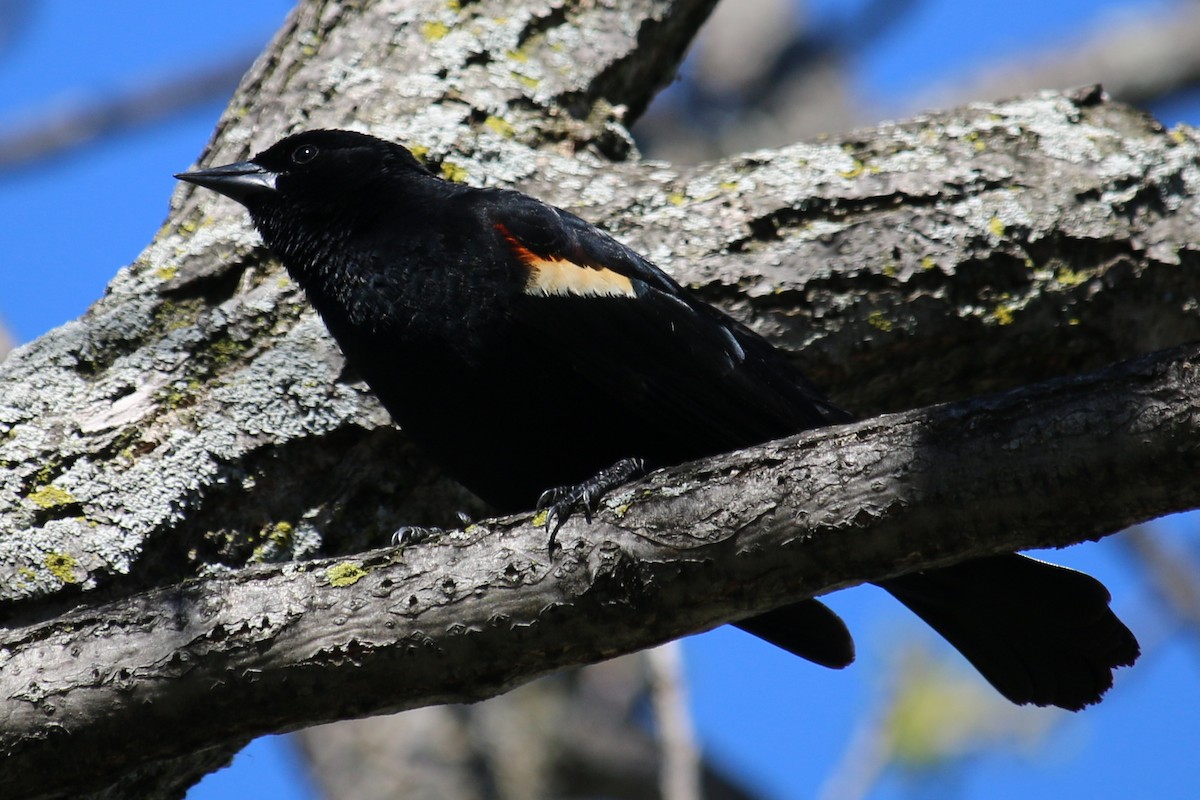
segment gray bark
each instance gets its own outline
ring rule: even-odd
[[[642,491],[620,493],[594,527],[569,526],[563,560],[547,561],[544,535],[519,519],[488,522],[432,547],[339,557],[381,544],[400,523],[443,523],[478,505],[415,452],[344,365],[335,345],[233,203],[181,187],[164,228],[87,315],[12,353],[0,367],[0,605],[7,630],[1,652],[0,794],[13,797],[87,791],[185,753],[217,753],[257,733],[431,703],[481,698],[562,666],[602,659],[818,592],[970,555],[1092,538],[1149,517],[1196,506],[1192,350],[1169,352],[1096,376],[959,406],[881,418],[652,478]],[[597,222],[788,350],[837,399],[864,414],[908,408],[1072,373],[1197,338],[1197,137],[1191,129],[1170,130],[1092,90],[983,103],[832,138],[685,169],[637,160],[625,131],[678,59],[712,2],[629,0],[604,4],[399,2],[302,4],[242,83],[203,160],[214,164],[242,158],[298,127],[357,127],[410,144],[452,179],[518,186]],[[331,560],[275,564],[322,553]]]
[[[814,432],[658,473],[609,497],[592,524],[574,519],[560,533],[564,553],[549,558],[545,531],[523,516],[490,520],[426,545],[372,551],[345,558],[257,566],[224,577],[193,581],[81,609],[5,634],[0,697],[5,697],[0,747],[6,754],[0,785],[4,797],[79,790],[150,760],[331,720],[489,697],[554,669],[598,661],[847,585],[990,553],[1070,544],[1111,533],[1143,518],[1191,507],[1200,493],[1200,348],[1192,346],[1136,359],[1092,375]],[[164,719],[188,720],[165,738],[160,726]],[[67,743],[74,754],[69,765],[60,764]]]

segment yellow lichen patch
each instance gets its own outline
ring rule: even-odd
[[[1073,287],[1081,284],[1087,281],[1090,277],[1087,272],[1073,270],[1067,267],[1060,267],[1055,274],[1055,278],[1059,284],[1065,287]]]
[[[1006,228],[1004,223],[998,217],[994,216],[987,222],[987,227],[990,233],[1001,239],[1004,236]]]
[[[421,34],[428,42],[434,42],[443,38],[448,34],[450,29],[448,25],[439,21],[427,21],[421,24],[420,29]]]
[[[43,509],[48,509],[73,504],[78,502],[70,493],[56,486],[48,485],[39,488],[28,495],[28,499]]]
[[[514,128],[508,121],[496,116],[488,116],[483,123],[485,127],[502,136],[510,139],[514,134]]]
[[[77,560],[72,556],[66,553],[53,552],[46,555],[45,564],[48,570],[57,578],[64,583],[71,584],[79,583],[81,579],[77,576],[75,571],[78,565]]]
[[[440,171],[443,177],[451,182],[461,183],[465,182],[468,176],[468,172],[466,168],[449,161],[445,161],[441,164]]]
[[[667,196],[667,200],[671,205],[678,206],[682,206],[686,201],[686,196],[680,193],[672,193]]]
[[[275,560],[291,546],[293,539],[294,527],[290,522],[282,521],[266,526],[261,533],[263,540],[252,552],[251,561],[258,563]]]
[[[294,532],[294,527],[290,522],[282,521],[270,526],[267,536],[274,542],[281,545],[286,544],[290,541]]]
[[[326,578],[329,585],[340,588],[352,585],[368,574],[357,563],[347,561],[333,565],[326,570]]]
[[[985,150],[987,146],[985,141],[980,136],[978,132],[972,131],[967,134],[964,138],[967,142],[971,143],[977,152],[981,152]]]
[[[852,169],[841,171],[840,174],[843,178],[854,178],[859,176],[866,170],[863,164],[859,159],[854,159]]]
[[[51,483],[55,477],[62,473],[64,467],[62,462],[59,458],[52,457],[49,461],[42,466],[35,475],[33,483],[37,486],[41,486]]]
[[[874,165],[868,165],[856,158],[853,158],[851,169],[840,172],[841,177],[848,179],[856,178],[864,174],[877,174],[881,171],[879,167]]]
[[[1002,326],[1011,324],[1014,320],[1013,308],[1011,305],[1003,304],[996,307],[992,313],[992,319]]]
[[[884,312],[876,310],[870,313],[867,319],[868,324],[877,329],[886,332],[890,332],[893,326],[892,321],[888,319]]]
[[[537,88],[540,82],[539,79],[520,74],[521,73],[513,72],[510,74],[519,82],[529,90],[533,90]]]
[[[927,271],[936,268],[936,263],[934,259],[930,256],[926,256],[921,259],[920,265],[922,269]]]
[[[894,278],[898,273],[898,269],[896,263],[889,262],[883,266],[881,271],[883,275],[890,278]]]
[[[18,575],[23,581],[32,582],[36,580],[36,572],[32,569],[28,567],[22,567],[18,569]]]
[[[549,510],[542,510],[537,512],[531,520],[531,524],[535,527],[544,527],[548,518]]]
[[[174,265],[165,265],[158,267],[155,271],[155,275],[160,279],[164,281],[172,280],[177,273],[177,267]]]
[[[521,63],[526,63],[529,59],[528,54],[520,50],[510,50],[505,53],[507,59]]]

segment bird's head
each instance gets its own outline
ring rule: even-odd
[[[177,179],[196,184],[223,194],[247,207],[254,214],[264,213],[279,205],[308,206],[342,205],[369,196],[371,185],[385,177],[407,172],[415,174],[430,175],[406,148],[366,134],[341,130],[312,130],[288,136],[249,160],[216,167],[200,169],[175,175]]]

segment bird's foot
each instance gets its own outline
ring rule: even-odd
[[[548,549],[552,558],[556,545],[556,536],[559,529],[576,511],[582,511],[588,523],[603,497],[613,489],[629,481],[643,476],[646,472],[644,460],[637,458],[626,458],[601,471],[591,478],[579,484],[555,487],[547,490],[539,497],[536,507],[537,512],[545,512],[545,528],[550,531]]]
[[[412,526],[405,525],[399,528],[392,534],[391,539],[392,546],[406,546],[423,544],[440,538],[446,535],[448,530],[438,527]],[[456,516],[462,526],[466,527],[472,523],[471,517],[463,511],[456,511]]]
[[[422,544],[439,539],[448,532],[444,529],[436,527],[410,526],[405,525],[399,528],[392,534],[391,541],[392,546],[410,546]]]

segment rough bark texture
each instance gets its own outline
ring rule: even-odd
[[[1143,518],[1191,507],[1200,493],[1200,350],[1193,346],[1137,359],[1093,375],[824,430],[663,472],[610,496],[593,524],[573,520],[559,533],[565,552],[549,559],[545,531],[520,516],[474,525],[435,544],[242,570],[236,574],[155,590],[9,632],[3,641],[6,663],[0,677],[4,797],[79,790],[150,760],[330,720],[488,697],[552,670],[611,657],[830,590],[932,564],[1003,551],[1070,544],[1115,531]],[[189,722],[165,738],[160,725],[171,719]],[[68,741],[74,755],[69,765],[59,763]]]
[[[519,522],[493,523],[430,549],[240,570],[248,565],[377,547],[401,522],[440,523],[478,504],[435,472],[388,422],[234,203],[182,187],[157,238],[85,316],[12,353],[0,367],[0,614],[11,629],[0,657],[4,717],[0,795],[95,789],[138,763],[336,717],[487,695],[559,666],[606,657],[808,594],[944,559],[1099,535],[1151,516],[1197,505],[1190,352],[1169,354],[1110,377],[943,411],[884,419],[803,440],[786,459],[780,445],[652,481],[657,500],[626,493],[594,529],[569,528],[566,560],[548,564],[542,534]],[[451,179],[518,186],[602,224],[680,279],[784,346],[838,399],[862,413],[903,409],[1082,370],[1200,337],[1197,252],[1200,141],[1191,129],[1170,130],[1092,90],[983,103],[838,137],[686,169],[638,161],[625,129],[661,84],[712,4],[707,0],[617,0],[601,3],[386,1],[302,4],[242,83],[203,160],[218,164],[244,157],[296,128],[355,127],[408,143]],[[380,674],[402,666],[413,680],[380,696]],[[512,659],[477,658],[483,645]]]

